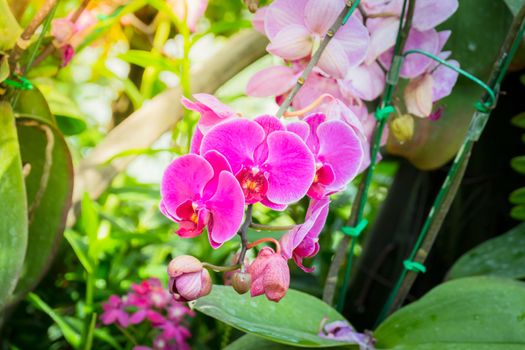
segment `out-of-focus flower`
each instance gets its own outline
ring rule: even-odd
[[[293,258],[295,262],[300,268],[306,272],[311,272],[315,269],[305,267],[301,261],[305,258],[310,258],[316,255],[319,250],[318,238],[326,221],[330,202],[329,198],[326,197],[320,200],[312,200],[307,211],[304,223],[295,227],[283,236],[280,241],[282,248],[282,255],[287,259]]]
[[[290,279],[290,275],[289,268],[286,261],[282,255],[275,252],[271,247],[263,247],[254,261],[249,267],[248,270],[252,278],[250,293],[252,297],[265,294],[269,300],[277,302],[284,297],[289,287]]]
[[[52,20],[51,31],[51,35],[55,38],[55,42],[56,46],[60,47],[69,43],[74,34],[76,33],[77,29],[74,23],[70,19],[66,18],[61,18]]]
[[[123,327],[127,327],[129,324],[129,314],[125,311],[126,305],[120,297],[116,295],[111,295],[106,303],[102,305],[104,312],[100,316],[102,323],[106,325],[116,323]]]
[[[254,121],[243,119],[236,119],[220,123],[203,136],[200,152],[217,151],[227,159],[242,189],[247,205],[259,202],[273,209],[282,210],[289,204],[302,198],[306,193],[313,180],[315,171],[314,159],[312,154],[302,140],[295,134],[285,130],[284,126],[275,116],[259,116]]]
[[[208,224],[208,237],[212,247],[217,248],[236,234],[242,220],[244,208],[244,196],[240,186],[233,174],[226,158],[214,150],[203,152],[204,156],[193,154],[185,155],[176,159],[169,165],[164,174],[161,185],[162,199],[160,205],[161,212],[166,216],[179,224],[178,235],[185,238],[194,237],[202,233],[204,227]]]
[[[168,270],[168,274],[170,278],[169,285],[169,290],[173,295],[175,300],[180,301],[193,301],[210,293],[212,286],[211,278],[208,271],[203,267],[201,262],[193,256],[182,255],[176,257],[169,263]]]
[[[316,113],[308,116],[302,121],[292,123],[287,126],[289,130],[299,135],[305,142],[314,155],[316,164],[316,173],[313,182],[308,191],[308,196],[315,199],[320,199],[330,194],[341,190],[356,176],[364,159],[364,146],[356,132],[348,124],[341,120],[328,120],[327,116],[321,113]]]
[[[394,118],[390,121],[390,129],[393,135],[401,144],[411,140],[413,136],[414,132],[414,121],[413,117],[409,114],[403,114],[405,115],[398,116]]]
[[[208,5],[208,0],[168,0],[168,3],[172,8],[175,14],[181,21],[185,21],[190,31],[195,32],[197,23],[204,14]]]
[[[335,321],[325,325],[322,330],[318,335],[323,338],[335,340],[347,343],[359,345],[359,350],[375,350],[374,346],[375,342],[374,338],[370,334],[366,333],[360,333],[355,330],[348,322],[344,321]]]
[[[297,60],[310,56],[316,47],[323,38],[346,4],[343,0],[276,0],[266,8],[258,11],[264,11],[264,29],[271,43],[267,46],[268,51],[287,60]],[[369,41],[368,31],[357,17],[352,16],[348,22],[338,30],[321,56],[317,66],[332,77],[344,78],[349,69],[360,64],[365,59]],[[262,16],[257,16],[258,21]]]

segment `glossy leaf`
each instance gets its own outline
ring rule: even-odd
[[[227,346],[224,350],[258,350],[262,349],[267,350],[283,350],[298,349],[298,347],[285,344],[278,343],[250,334],[248,334],[241,337]],[[344,346],[331,347],[330,349],[336,350],[349,349],[357,349],[357,347],[352,345],[348,345]]]
[[[23,90],[19,92],[17,102],[14,108],[17,117],[22,117],[35,119],[53,126],[56,126],[56,120],[51,112],[44,96],[38,88],[36,86],[31,90]]]
[[[519,11],[524,4],[525,6],[525,0],[504,0],[507,5],[513,14],[516,15]]]
[[[509,197],[509,201],[514,204],[525,204],[525,187],[522,187],[512,192]]]
[[[419,300],[399,310],[389,317],[373,334],[377,340],[376,349],[445,349],[445,345],[451,349],[478,350],[482,344],[487,349],[510,349],[514,346],[525,347],[525,284],[514,280],[492,277],[469,277],[448,282],[436,287]]]
[[[214,285],[211,294],[196,301],[194,306],[197,310],[243,331],[254,334],[279,343],[310,347],[326,347],[339,346],[340,342],[321,338],[317,335],[320,330],[321,323],[325,318],[329,322],[345,319],[336,310],[315,297],[292,289],[288,290],[287,295],[278,303],[268,301],[263,295],[252,299],[249,294],[238,295],[231,287]]]
[[[525,205],[519,205],[517,206],[516,206],[511,209],[511,214],[510,212],[511,217],[517,220],[525,220]]]
[[[466,253],[454,264],[449,273],[448,278],[453,279],[464,277],[482,275],[494,275],[518,279],[525,278],[525,223],[517,226],[508,232],[502,235],[487,241],[475,247]]]
[[[16,294],[21,297],[35,286],[45,274],[59,246],[65,226],[67,214],[71,205],[73,182],[73,168],[72,161],[68,147],[61,133],[53,126],[32,118],[17,118],[17,126],[23,163],[30,169],[26,178],[29,224],[29,235],[26,259],[24,265],[24,269],[16,289]]]
[[[2,217],[0,221],[0,313],[15,287],[23,265],[27,242],[27,206],[22,165],[13,111],[8,103],[0,101],[0,212]]]
[[[519,156],[512,159],[511,160],[511,167],[516,171],[522,174],[525,174],[525,156]]]

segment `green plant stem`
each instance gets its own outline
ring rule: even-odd
[[[490,109],[485,116],[485,123],[481,124],[476,123],[480,112],[475,112],[467,135],[450,168],[443,184],[434,202],[411,253],[408,260],[421,264],[424,263],[433,245],[453,201],[466,170],[472,149],[477,138],[482,131],[490,114]],[[525,5],[515,18],[503,45],[490,77],[489,82],[490,92],[499,91],[499,86],[518,48],[525,31]],[[394,311],[402,305],[417,276],[417,272],[405,268],[399,277],[378,319],[378,323],[385,319],[387,315]],[[481,99],[482,104],[497,98],[487,91]],[[476,136],[472,138],[474,132]]]
[[[345,236],[340,243],[330,266],[323,293],[323,300],[329,304],[333,304],[340,269],[344,261],[345,256],[348,255],[342,290],[339,296],[338,307],[339,311],[343,309],[350,279],[353,258],[356,242],[353,242],[348,253],[348,246],[351,240],[350,236]],[[358,190],[347,225],[354,227],[362,220],[370,186],[375,168],[380,147],[381,136],[386,125],[386,118],[382,118],[377,121],[374,130],[370,154],[371,162],[369,168],[365,171],[364,178],[361,183]],[[404,23],[400,21],[394,50],[394,54],[391,69],[397,69],[394,66],[394,61],[399,54],[403,51],[410,29],[415,7],[416,0],[404,0],[400,18],[404,18],[406,12],[406,19]],[[386,87],[380,107],[384,108],[390,105],[397,82],[397,78],[395,82],[387,81]]]
[[[258,231],[288,231],[294,228],[296,225],[277,226],[273,226],[261,224],[253,223],[253,221],[250,225],[251,228]]]
[[[139,345],[138,344],[137,340],[133,337],[131,333],[129,333],[126,329],[121,326],[117,324],[115,324],[116,326],[119,330],[132,344],[137,345]]]
[[[288,109],[297,93],[301,89],[312,70],[319,60],[322,54],[331,40],[339,29],[358,6],[360,2],[359,0],[355,0],[353,1],[346,1],[345,6],[342,11],[334,22],[321,42],[318,48],[312,56],[305,69],[298,80],[296,84],[290,92],[285,100],[280,107],[276,115],[278,118],[283,116],[284,112]]]
[[[244,262],[246,253],[248,248],[248,243],[249,245],[247,234],[247,230],[250,225],[252,221],[252,214],[253,204],[249,204],[246,209],[245,220],[242,225],[240,229],[238,234],[240,235],[241,239],[241,251],[238,258],[237,263],[241,265],[241,270],[244,269]]]
[[[228,266],[219,266],[215,265],[205,262],[203,262],[202,265],[205,269],[206,268],[210,269],[216,272],[225,272],[234,271],[240,268],[241,267],[239,264]]]
[[[169,38],[171,26],[171,22],[166,18],[162,18],[159,22],[155,34],[151,51],[152,54],[161,54],[163,48],[166,42]],[[140,90],[143,97],[147,99],[153,97],[153,92],[154,84],[159,74],[160,70],[156,67],[152,66],[147,66],[144,71]]]

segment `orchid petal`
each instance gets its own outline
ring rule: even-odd
[[[303,58],[307,56],[311,53],[313,45],[310,32],[305,27],[298,25],[293,25],[293,24],[284,28],[280,31],[272,38],[270,43],[267,47],[267,51],[275,55],[288,60],[295,60]]]
[[[441,0],[437,1],[433,0],[418,0],[415,5],[414,16],[412,23],[413,27],[422,31],[432,29],[445,21],[457,10],[459,5],[458,0]]]
[[[246,90],[248,96],[259,97],[276,96],[281,95],[289,91],[294,85],[297,79],[297,76],[291,68],[286,66],[272,66],[264,69],[256,73],[249,81]]]
[[[370,44],[365,62],[366,64],[370,64],[374,62],[377,58],[389,49],[393,47],[395,43],[397,32],[399,25],[399,19],[394,17],[378,20],[377,25],[374,29],[370,31]]]
[[[422,77],[417,79],[411,80],[405,89],[404,96],[408,112],[419,117],[425,117],[429,116],[432,110],[433,77],[429,74],[426,74]]]
[[[266,6],[258,9],[253,16],[252,21],[253,27],[259,32],[264,35],[265,34],[265,20],[267,13],[268,6]]]
[[[298,121],[290,123],[286,126],[287,130],[296,134],[304,141],[306,142],[307,139],[310,133],[310,128],[308,124],[306,122],[302,121]]]
[[[226,159],[223,155],[218,152],[214,150],[210,150],[205,153],[204,157],[209,163],[212,167],[214,172],[213,178],[209,181],[204,190],[202,197],[203,199],[207,199],[211,197],[216,191],[219,180],[219,176],[222,171],[226,171],[231,173],[231,167]]]
[[[344,6],[344,1],[340,0],[311,0],[306,4],[305,11],[305,23],[308,29],[322,38],[327,32],[332,24],[334,23]]]
[[[459,73],[445,66],[439,65],[432,74],[433,82],[432,91],[432,101],[434,102],[443,98],[449,95],[452,91],[452,89],[456,83]],[[449,60],[450,61],[446,61],[459,69],[459,63],[454,60]]]
[[[265,20],[265,31],[268,37],[271,39],[280,31],[285,27],[291,24],[294,24],[304,26],[304,15],[305,7],[308,1],[309,0],[295,0],[291,1],[287,0],[276,0],[268,7]]]
[[[343,85],[351,90],[352,94],[366,101],[371,101],[377,98],[383,91],[386,83],[385,79],[386,79],[384,72],[377,62],[374,62],[370,65],[363,64],[350,70],[347,75]]]
[[[345,25],[340,28],[336,33],[333,40],[341,44],[346,54],[346,58],[350,67],[354,67],[357,66],[363,62],[367,56],[370,43],[370,37],[369,32],[367,29],[357,17],[352,16]]]
[[[339,41],[334,39],[327,46],[325,50],[322,54],[317,64],[319,68],[320,68],[329,75],[335,78],[344,78],[347,72],[350,67],[349,61],[343,46]]]

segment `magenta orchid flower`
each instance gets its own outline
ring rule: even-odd
[[[287,205],[300,199],[306,194],[314,178],[315,168],[313,155],[302,140],[295,134],[285,130],[285,128],[277,118],[272,116],[259,116],[254,121],[243,119],[235,119],[218,124],[203,136],[200,153],[205,154],[210,151],[217,151],[226,158],[242,189],[247,205],[259,202],[275,210],[283,210]]]
[[[129,323],[130,323],[129,316],[125,309],[126,305],[120,297],[116,295],[111,295],[106,303],[102,305],[104,311],[100,316],[101,321],[105,325],[116,323],[123,327],[128,327]]]
[[[202,132],[205,132],[215,125],[230,118],[237,116],[236,112],[228,106],[219,101],[215,96],[207,94],[201,93],[199,94],[194,94],[193,97],[196,101],[194,102],[186,98],[182,98],[181,102],[183,106],[190,110],[198,112],[201,116],[198,125]]]
[[[277,302],[284,297],[289,287],[290,279],[290,274],[287,262],[280,253],[276,253],[271,247],[263,247],[259,252],[257,257],[252,264],[248,267],[248,271],[252,279],[250,293],[252,297],[253,297],[265,294],[268,299],[272,301]]]
[[[161,191],[162,199],[160,205],[161,212],[167,217],[179,224],[178,235],[185,238],[194,237],[202,233],[203,229],[207,224],[209,241],[213,248],[217,248],[236,234],[242,220],[244,208],[244,197],[240,186],[233,174],[227,160],[217,152],[212,150],[208,152],[204,152],[204,156],[192,154],[185,155],[176,159],[169,165],[164,174],[161,185]]]
[[[296,264],[305,272],[312,272],[315,268],[306,268],[301,261],[305,258],[310,258],[315,256],[319,250],[318,238],[324,226],[328,213],[330,200],[326,197],[319,200],[312,200],[307,211],[304,223],[295,227],[283,236],[280,241],[282,249],[282,255],[287,259],[293,258]]]
[[[256,22],[256,27],[262,28],[261,20],[264,22],[264,30],[270,41],[267,49],[270,53],[290,61],[310,57],[316,45],[323,38],[342,10],[345,5],[344,0],[275,0],[272,4],[260,11],[264,12],[255,16]],[[346,24],[339,29],[323,53],[317,65],[324,72],[333,77],[344,78],[349,69],[360,64],[365,58],[369,42],[368,32],[359,19],[353,16]],[[264,20],[260,19],[264,14]]]
[[[211,277],[207,269],[205,269],[200,261],[193,256],[185,255],[175,257],[168,265],[169,286],[169,290],[175,300],[183,302],[195,300],[210,293],[212,288],[212,284]]]
[[[320,199],[330,194],[341,190],[357,175],[363,161],[365,154],[361,140],[358,135],[348,124],[341,120],[328,120],[327,116],[320,113],[308,115],[303,121],[293,122],[287,126],[288,130],[292,131],[300,136],[315,156],[316,168],[316,173],[313,182],[308,191],[308,196],[315,199]]]

